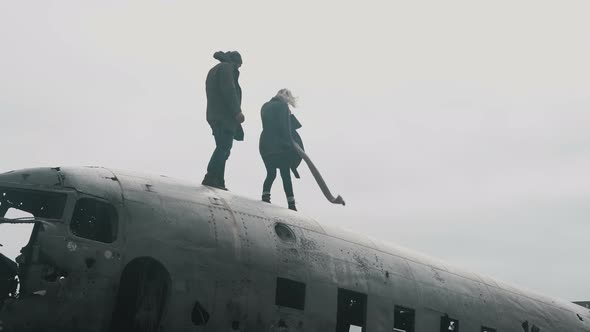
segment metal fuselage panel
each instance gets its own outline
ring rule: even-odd
[[[75,242],[78,247],[74,261],[83,262],[91,254],[99,263],[94,271],[79,269],[77,281],[93,280],[94,274],[109,278],[99,306],[79,305],[90,301],[81,296],[73,296],[80,307],[98,312],[90,319],[97,322],[86,331],[105,331],[108,327],[115,300],[120,273],[128,263],[143,257],[149,257],[161,263],[169,273],[171,282],[161,323],[161,331],[230,331],[233,323],[239,323],[240,331],[336,331],[338,289],[342,288],[367,295],[366,322],[365,331],[392,331],[394,304],[416,309],[416,332],[430,332],[439,329],[441,316],[447,315],[460,321],[461,331],[479,331],[482,325],[502,331],[523,332],[522,323],[526,321],[544,331],[589,332],[590,313],[582,307],[519,290],[486,277],[462,271],[446,264],[395,246],[337,229],[320,226],[317,222],[298,213],[198,185],[190,185],[165,177],[152,177],[98,168],[63,168],[56,172],[61,188],[71,188],[81,195],[91,195],[112,202],[120,212],[119,235],[116,242],[107,246],[64,234],[64,243]],[[305,283],[306,290],[304,310],[275,306],[277,276]],[[207,312],[210,318],[205,326],[196,326],[190,317],[196,302]],[[283,241],[274,231],[277,223],[287,225],[295,236],[295,241]],[[37,186],[48,189],[51,181],[47,180]],[[101,258],[107,251],[114,255],[109,260]],[[22,304],[17,310],[28,310]],[[68,253],[65,244],[61,251]]]

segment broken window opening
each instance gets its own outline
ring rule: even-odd
[[[415,318],[415,311],[412,309],[396,305],[395,304],[394,311],[394,326],[393,330],[397,332],[414,332]]]
[[[459,321],[455,319],[450,318],[448,315],[444,315],[441,319],[440,331],[443,332],[459,332]]]
[[[362,332],[366,326],[366,313],[367,295],[349,290],[343,289],[338,289],[338,294],[337,323],[336,332],[351,332],[351,327],[360,327]]]
[[[14,261],[20,255],[21,249],[26,246],[30,239],[34,227],[34,223],[20,224],[13,224],[8,223],[0,225],[0,253],[4,255],[8,258]],[[31,213],[13,208],[9,208],[2,217],[7,219],[14,220],[25,218],[31,218],[35,217]]]
[[[12,208],[24,211],[29,213],[36,217],[51,219],[61,219],[63,214],[66,199],[66,195],[60,193],[26,190],[7,188],[0,188],[0,216],[4,216],[9,209]]]
[[[496,332],[496,329],[482,326],[481,328],[481,332]]]
[[[34,224],[31,223],[27,224],[4,224],[0,225],[0,302],[6,298],[15,298],[20,291],[20,285],[18,275],[17,259],[21,254],[21,252],[30,240],[32,236],[34,228]],[[34,217],[31,213],[13,208],[9,208],[5,213],[3,217],[7,219],[30,218]],[[18,259],[21,263],[23,259]]]
[[[70,224],[70,228],[73,234],[79,237],[96,241],[107,243],[111,243],[115,241],[117,232],[117,227],[118,223],[116,210],[113,206],[107,203],[93,199],[84,198],[77,201],[72,219]]]
[[[33,230],[34,218],[42,218],[52,222],[57,221],[62,218],[67,196],[61,193],[48,192],[10,188],[0,188],[0,216],[2,219],[0,222],[0,253],[4,254],[8,259],[15,260],[20,254],[21,248],[25,247],[30,240]],[[16,223],[20,221],[24,223]]]
[[[305,305],[306,287],[305,283],[299,282],[292,280],[278,277],[276,281],[276,291],[275,304],[279,306],[287,307],[299,310],[304,310]]]

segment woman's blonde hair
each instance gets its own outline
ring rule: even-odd
[[[276,97],[280,99],[286,103],[294,107],[297,107],[297,98],[293,96],[292,92],[290,90],[285,88],[278,91]]]

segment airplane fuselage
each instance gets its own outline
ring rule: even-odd
[[[443,331],[532,332],[537,331],[590,332],[590,310],[575,304],[524,291],[488,277],[460,270],[447,264],[390,244],[320,224],[302,214],[200,185],[191,185],[163,176],[152,177],[94,167],[31,169],[0,174],[0,218],[10,209],[21,210],[36,216],[30,241],[18,259],[19,294],[1,294],[0,326],[6,331],[283,331],[409,331],[424,332]]]

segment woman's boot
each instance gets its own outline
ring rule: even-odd
[[[297,211],[295,203],[295,201],[294,197],[288,197],[287,199],[288,203],[288,207],[290,210]]]

